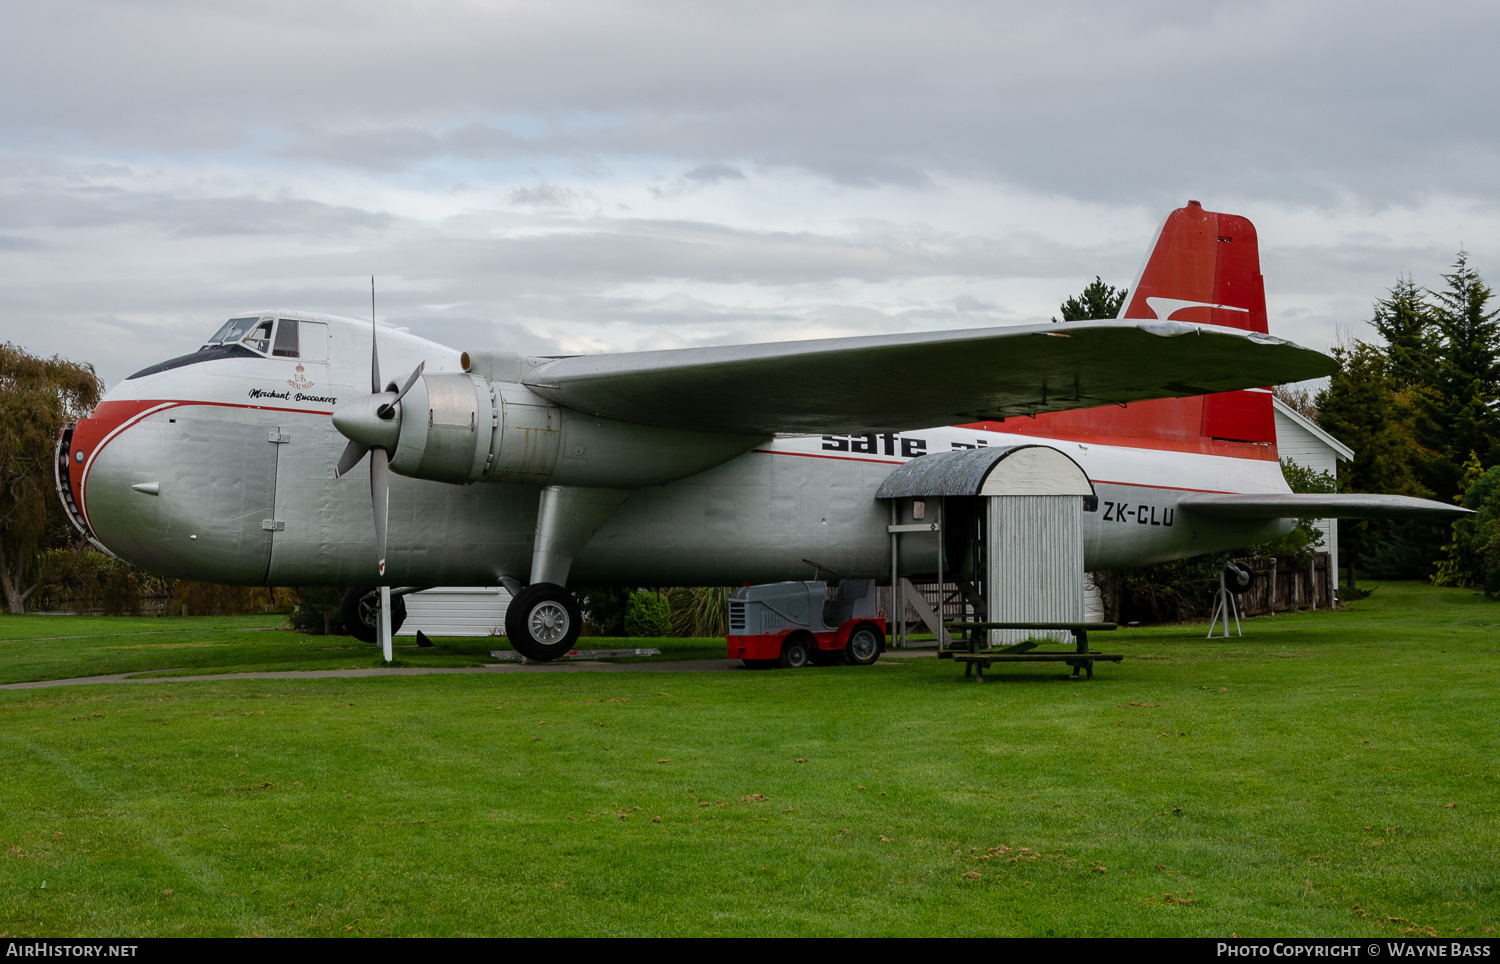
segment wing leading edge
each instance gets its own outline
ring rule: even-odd
[[[559,404],[602,417],[659,426],[745,433],[861,433],[904,430],[1162,398],[1202,395],[1314,378],[1334,373],[1337,364],[1326,355],[1262,333],[1168,321],[1108,321],[831,339],[559,358],[533,369],[524,379],[529,388]]]
[[[1180,508],[1194,514],[1212,518],[1239,519],[1311,518],[1384,519],[1450,518],[1473,514],[1471,510],[1435,501],[1395,495],[1369,494],[1321,494],[1272,493],[1256,494],[1191,495],[1178,503]]]

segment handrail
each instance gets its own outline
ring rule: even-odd
[[[1118,629],[1118,624],[1110,622],[1076,623],[1054,622],[946,622],[942,625],[947,629],[1014,629],[1037,630],[1096,630],[1105,631]]]

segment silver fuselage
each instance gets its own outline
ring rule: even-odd
[[[377,582],[367,461],[339,480],[333,470],[346,441],[330,423],[334,406],[369,391],[369,324],[331,318],[328,361],[266,357],[208,360],[125,381],[110,391],[92,418],[79,424],[68,459],[72,490],[89,529],[108,550],[145,569],[181,578],[242,585],[368,585]],[[873,451],[858,451],[859,441],[803,436],[745,440],[714,466],[668,483],[637,488],[575,556],[571,584],[732,585],[809,577],[808,559],[846,576],[888,579],[891,571],[890,507],[874,497],[885,476],[912,455],[972,446],[1040,442],[1058,447],[1088,472],[1100,507],[1084,515],[1085,566],[1097,570],[1146,564],[1260,543],[1286,530],[1286,522],[1197,519],[1176,506],[1185,494],[1286,492],[1275,456],[1252,459],[1043,439],[954,426],[879,437]],[[506,576],[526,582],[532,562],[540,486],[505,481],[459,485],[397,476],[391,481],[387,585],[495,585]],[[384,370],[403,374],[425,359],[429,373],[461,372],[460,352],[396,331],[380,332]],[[937,537],[908,533],[900,547],[901,569],[914,575],[936,569]],[[607,478],[607,460],[591,470]]]

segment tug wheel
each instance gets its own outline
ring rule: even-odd
[[[877,627],[868,623],[861,623],[850,633],[844,652],[844,659],[852,666],[868,666],[876,662],[884,648],[884,636]]]
[[[511,646],[527,659],[544,662],[557,659],[573,649],[581,629],[581,610],[573,594],[561,586],[539,582],[527,587],[513,597],[506,611],[505,628]]]
[[[801,668],[810,665],[812,661],[812,651],[805,637],[795,635],[788,638],[783,642],[779,661],[779,665],[784,668]]]

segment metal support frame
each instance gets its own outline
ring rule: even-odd
[[[1237,604],[1232,593],[1228,589],[1224,568],[1221,564],[1219,568],[1218,587],[1215,596],[1214,615],[1206,638],[1213,638],[1214,628],[1222,619],[1223,631],[1223,638],[1228,638],[1228,624],[1231,614],[1235,623],[1237,635],[1243,636]]]
[[[377,618],[379,633],[379,639],[382,649],[384,660],[389,663],[393,659],[392,638],[391,598],[392,592],[390,586],[381,586],[379,590],[380,596],[380,610]]]
[[[945,628],[946,613],[943,572],[944,548],[944,505],[946,500],[942,497],[937,497],[936,502],[937,521],[936,521],[938,542],[937,549],[937,610],[936,614],[938,625]],[[940,632],[937,636],[939,652],[944,649],[945,634]]]
[[[906,637],[905,616],[906,612],[905,597],[899,582],[899,533],[895,528],[899,522],[898,499],[890,499],[890,521],[888,529],[890,539],[891,559],[891,618],[896,622],[898,639],[897,648],[906,649]]]

